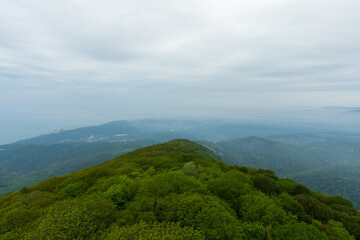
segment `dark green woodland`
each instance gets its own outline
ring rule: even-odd
[[[338,240],[360,239],[360,213],[355,210],[351,201],[338,196],[328,196],[318,192],[312,192],[306,187],[291,180],[278,178],[273,171],[225,164],[218,157],[205,147],[186,140],[174,140],[169,142],[139,149],[100,164],[59,177],[54,177],[19,191],[10,193],[0,198],[0,239],[37,239],[193,239],[272,239],[319,240],[323,239]]]

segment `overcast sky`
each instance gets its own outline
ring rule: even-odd
[[[360,106],[360,0],[254,0],[250,1],[210,0],[203,1],[189,0],[176,1],[168,0],[131,0],[126,1],[112,0],[93,1],[81,0],[61,0],[56,1],[40,0],[0,0],[0,122],[33,121],[47,120],[88,123],[120,119],[173,116],[215,116],[222,112],[248,108],[273,108],[311,106]]]

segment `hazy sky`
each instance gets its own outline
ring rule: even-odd
[[[254,0],[250,1],[210,0],[203,1],[141,0],[104,0],[100,1],[72,0],[51,1],[43,0],[0,0],[0,123],[17,123],[22,126],[24,122],[63,122],[64,127],[72,124],[91,123],[119,119],[173,116],[216,116],[220,113],[245,108],[277,108],[298,106],[358,106],[360,102],[360,0]]]

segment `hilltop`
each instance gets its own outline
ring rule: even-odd
[[[360,239],[360,214],[354,208],[350,201],[338,196],[331,197],[318,192],[312,192],[308,188],[289,179],[279,179],[273,171],[228,165],[219,160],[217,156],[206,148],[188,140],[174,140],[169,142],[139,149],[100,164],[59,177],[54,177],[17,192],[10,193],[0,199],[0,239],[225,239]]]

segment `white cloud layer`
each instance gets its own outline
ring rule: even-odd
[[[161,116],[202,114],[202,109],[237,108],[255,107],[324,106],[336,105],[357,106],[360,102],[360,2],[356,0],[254,0],[250,1],[226,0],[185,0],[181,1],[163,0],[152,1],[140,0],[125,1],[111,0],[98,1],[84,0],[47,1],[43,0],[1,0],[0,5],[0,102],[4,118],[15,118],[32,113],[41,119],[46,116],[87,118],[102,115],[104,119]],[[204,114],[216,115],[216,111],[204,110]]]

